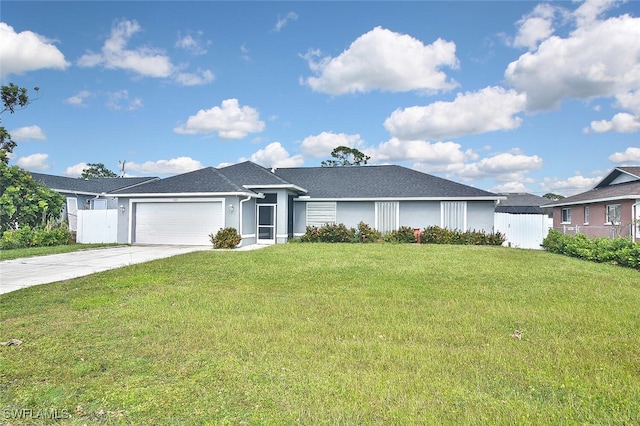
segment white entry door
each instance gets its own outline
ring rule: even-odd
[[[276,228],[276,205],[271,205],[257,204],[258,214],[257,213],[258,220],[258,235],[257,244],[275,244]]]

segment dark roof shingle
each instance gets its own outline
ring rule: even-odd
[[[396,165],[383,165],[379,166],[369,166],[298,168],[281,168],[274,171],[277,175],[289,182],[308,190],[308,195],[313,198],[470,198],[481,197],[497,199],[497,195],[486,191]]]
[[[166,178],[133,188],[124,190],[114,191],[113,195],[138,194],[176,194],[183,193],[187,194],[192,193],[250,193],[251,191],[244,188],[232,181],[217,169],[213,167],[208,167],[202,169]]]
[[[85,179],[51,175],[39,173],[31,172],[30,173],[34,179],[51,189],[62,192],[75,193],[99,194],[110,192],[121,189],[133,187],[147,182],[151,182],[160,179],[156,177],[135,177],[113,178],[105,178]]]

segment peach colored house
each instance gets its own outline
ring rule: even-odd
[[[631,237],[635,241],[640,242],[640,166],[624,166],[615,168],[592,189],[586,192],[544,204],[543,207],[553,207],[553,228],[564,233],[581,233],[591,237]]]

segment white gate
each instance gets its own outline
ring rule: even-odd
[[[541,249],[541,244],[543,240],[547,236],[549,229],[552,224],[551,220],[547,215],[539,214],[524,214],[494,213],[494,231],[498,231],[506,236],[506,240],[504,244],[513,247],[529,249]]]
[[[78,210],[77,231],[76,241],[81,244],[102,243],[117,243],[117,235],[118,209],[102,210]]]

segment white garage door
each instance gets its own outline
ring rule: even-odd
[[[135,210],[135,219],[134,242],[144,244],[206,245],[211,245],[209,234],[217,232],[224,224],[222,202],[172,202],[168,203],[152,202],[137,202]]]

